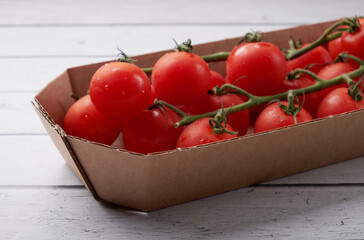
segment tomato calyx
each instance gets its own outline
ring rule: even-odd
[[[73,93],[69,96],[72,98],[77,101],[81,98],[81,97]]]
[[[117,48],[119,52],[117,56],[118,57],[116,61],[119,62],[133,63],[137,61],[137,60],[132,59],[121,50],[122,49]]]
[[[251,31],[253,32],[249,32],[245,34],[243,38],[239,41],[237,45],[239,45],[243,43],[244,43],[261,42],[262,38],[262,32],[256,31]]]
[[[290,71],[292,72],[287,73],[287,80],[291,81],[296,80],[300,78],[301,78],[304,73],[305,72]],[[319,65],[318,63],[313,63],[311,64],[310,64],[304,68],[304,70],[309,71],[309,70],[311,67]],[[313,72],[310,73],[314,74]]]
[[[229,134],[233,135],[237,135],[238,133],[239,132],[234,132],[229,130],[226,128],[227,124],[226,116],[228,115],[229,111],[224,111],[224,110],[223,106],[217,113],[214,118],[209,119],[209,124],[212,129],[214,134],[219,135],[226,133]]]
[[[351,18],[347,18],[346,20],[348,21],[349,25],[349,27],[345,29],[346,28],[342,29],[338,29],[338,31],[346,31],[350,33],[351,34],[355,33],[360,27],[360,24],[359,17],[355,16],[357,17]]]
[[[181,43],[183,44],[178,44],[176,40],[173,38],[172,38],[176,45],[174,48],[175,51],[178,52],[187,52],[192,53],[193,49],[193,48],[192,44],[191,39],[187,39],[187,41],[183,42]]]
[[[220,87],[218,86],[213,87],[213,89],[208,91],[209,96],[210,95],[213,95],[220,96],[228,94],[239,94],[239,93],[235,91],[231,91],[233,90],[229,88],[227,89],[223,87],[224,85]]]
[[[362,76],[358,82],[356,82],[354,81],[345,74],[344,73],[342,77],[346,79],[344,80],[347,80],[349,86],[348,89],[348,94],[349,94],[351,98],[355,100],[355,102],[360,101],[364,100],[363,99],[362,87],[363,87],[362,83],[364,76],[363,74]]]
[[[292,115],[294,119],[295,124],[297,124],[297,121],[296,116],[301,110],[303,106],[303,102],[301,105],[297,97],[296,95],[295,97],[293,90],[290,90],[289,89],[287,98],[288,102],[287,106],[282,104],[280,100],[277,100],[278,104],[278,105],[282,111],[288,115]],[[295,102],[296,102],[298,106],[297,108]],[[304,103],[304,98],[303,101]]]

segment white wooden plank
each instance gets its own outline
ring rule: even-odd
[[[364,222],[364,191],[362,186],[352,187],[268,187],[248,188],[148,213],[143,213],[97,203],[85,189],[65,188],[40,189],[26,188],[0,188],[0,235],[2,239],[153,239],[327,239],[362,239],[364,232],[363,226]]]
[[[335,19],[342,17],[352,16],[361,14],[360,9],[363,9],[364,5],[363,1],[358,0],[349,2],[340,0],[322,1],[309,0],[302,2],[283,0],[269,1],[265,0],[245,1],[232,0],[226,1],[202,1],[184,0],[182,3],[178,1],[156,0],[151,4],[148,0],[129,1],[107,0],[103,1],[89,0],[76,1],[68,0],[55,2],[51,1],[34,0],[30,1],[8,1],[0,1],[0,13],[1,25],[12,25],[20,24],[24,25],[45,24],[110,24],[141,23],[145,24],[162,23],[244,23],[279,23],[283,22],[294,23],[314,22]]]
[[[268,31],[275,30],[287,27],[287,25],[258,25],[253,27],[233,25],[223,26],[219,25],[215,26],[167,26],[104,26],[96,27],[92,26],[88,27],[44,27],[40,28],[34,27],[22,28],[0,28],[0,34],[2,37],[0,47],[0,58],[8,57],[47,56],[96,56],[115,57],[118,53],[117,47],[129,55],[135,55],[173,48],[175,46],[172,37],[181,43],[191,37],[193,44],[201,43],[228,38],[242,36],[247,32],[252,30]]]
[[[68,167],[48,136],[44,135],[22,136],[16,135],[14,136],[0,136],[0,144],[1,148],[0,155],[0,185],[72,185],[81,186],[82,184]]]
[[[116,59],[116,54],[115,56],[105,57],[98,57],[64,58],[8,58],[4,59],[0,58],[0,73],[4,73],[0,75],[0,93],[7,92],[38,92],[57,76],[64,72],[67,68],[99,62],[114,59]],[[12,97],[9,101],[15,100]],[[13,97],[19,96],[18,94]]]
[[[34,98],[35,93],[24,93],[20,92],[14,93],[8,93],[0,93],[0,134],[47,134],[40,120],[30,102]]]
[[[0,144],[2,151],[0,151],[0,186],[9,185],[67,185],[78,186],[82,185],[74,174],[68,167],[54,146],[50,138],[46,135],[20,135],[8,136],[0,135]],[[265,183],[270,185],[283,184],[291,185],[304,184],[364,184],[363,172],[364,170],[364,157],[351,160],[329,166]]]

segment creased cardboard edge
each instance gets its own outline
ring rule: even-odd
[[[59,142],[59,139],[62,141],[68,153],[76,168],[72,167],[70,162],[65,158],[66,162],[80,180],[96,200],[100,200],[93,186],[76,155],[74,152],[67,139],[67,136],[60,126],[54,123],[53,119],[49,115],[46,111],[36,99],[30,102],[37,113],[49,135],[56,146],[58,150],[63,156],[66,152],[61,149],[57,143]],[[54,131],[59,138],[60,139],[55,138],[52,133]]]

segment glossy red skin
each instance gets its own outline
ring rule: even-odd
[[[210,90],[215,87],[218,86],[219,86],[219,87],[223,85],[227,82],[223,76],[219,73],[215,71],[211,70],[210,71],[211,80],[209,88]]]
[[[259,42],[255,43],[244,43],[234,48],[227,59],[226,64],[226,77],[228,82],[232,84],[237,80],[236,85],[237,86],[255,95],[261,96],[270,95],[278,90],[284,80],[286,71],[286,63],[284,55],[278,47],[271,43],[263,42]]]
[[[267,106],[260,114],[257,119],[255,123],[254,130],[255,133],[271,130],[278,128],[287,126],[295,124],[293,115],[286,114],[279,106],[277,102],[276,102]],[[300,123],[312,120],[312,118],[308,111],[307,112],[303,107],[300,112],[296,116],[297,123]],[[282,101],[282,104],[287,106],[288,102]]]
[[[183,127],[177,128],[174,127],[174,123],[180,120],[180,118],[177,114],[170,110],[164,109],[165,116],[160,109],[153,109],[151,110],[145,110],[127,121],[123,130],[123,138],[125,149],[144,154],[174,149],[176,145],[178,138],[183,130]]]
[[[355,104],[355,100],[348,94],[348,88],[337,88],[330,92],[321,102],[318,109],[317,116],[319,118],[325,117],[355,110],[364,108],[364,101],[357,101]]]
[[[91,80],[90,87],[90,93],[91,99],[97,109],[109,117],[117,119],[125,119],[134,116],[146,108],[150,99],[150,93],[151,91],[150,82],[146,74],[139,68],[133,64],[121,62],[111,62],[102,66],[96,71]]]
[[[325,80],[329,80],[338,76],[344,73],[347,73],[355,70],[356,68],[350,64],[349,63],[345,63],[339,62],[340,63],[336,63],[327,65],[320,70],[317,74],[318,77]],[[323,98],[334,89],[342,87],[348,87],[347,83],[342,83],[344,84],[337,85],[320,91],[322,95],[322,99]]]
[[[153,85],[151,85],[151,90],[150,99],[148,105],[149,106],[153,105],[156,98],[158,98],[158,96],[155,90]]]
[[[331,56],[332,60],[335,60],[339,53],[343,52],[344,51],[342,47],[341,38],[341,37],[338,38],[329,42],[328,43],[328,50]]]
[[[303,107],[308,111],[313,118],[315,118],[317,111],[319,105],[324,96],[322,92],[318,91],[319,92],[315,92],[307,94],[303,97],[304,96],[299,96],[300,103],[304,103]],[[287,91],[291,89],[296,89],[305,88],[314,84],[316,83],[312,80],[306,77],[302,76],[301,78],[293,80],[287,80],[289,79],[284,80],[283,84],[284,86],[284,91]]]
[[[196,146],[214,142],[235,138],[238,136],[226,133],[217,135],[218,134],[214,134],[213,130],[209,124],[209,118],[203,118],[194,122],[187,126],[181,134],[177,142],[176,148],[183,148]],[[231,131],[235,131],[228,123],[225,128]]]
[[[222,103],[225,108],[227,107],[236,106],[245,102],[237,95],[233,94],[227,94],[225,95],[219,95],[221,96],[213,95],[209,95],[203,100],[198,104],[192,106],[190,110],[190,114],[196,115],[197,114],[201,114],[214,111],[222,108]],[[237,131],[239,132],[239,136],[245,135],[249,127],[250,121],[249,109],[227,115],[227,123],[231,126]]]
[[[322,67],[324,65],[332,62],[332,59],[330,54],[324,47],[320,46],[319,46],[304,54],[299,57],[289,61],[287,61],[287,72],[290,72],[298,68],[305,68],[309,65],[315,63],[319,64],[317,65],[312,66],[309,70],[315,73],[317,73]],[[302,48],[306,46],[309,45],[308,43],[303,45],[300,47]]]
[[[167,53],[158,60],[154,67],[152,74],[152,82],[159,97],[163,100],[174,105],[190,105],[201,100],[204,97],[208,90],[210,85],[210,70],[208,64],[200,57],[194,54],[185,52],[174,52],[172,53]]]
[[[89,95],[86,95],[74,103],[68,110],[65,116],[63,126],[65,132],[70,135],[86,139],[92,141],[105,144],[110,145],[115,141],[122,129],[123,122],[119,120],[115,120],[110,118],[106,116],[96,109],[91,100]]]
[[[352,34],[348,32],[343,32],[341,38],[341,42],[343,51],[347,52],[350,54],[360,58],[360,59],[364,60],[364,19],[360,19],[360,28]],[[354,66],[358,66],[358,64],[352,60],[348,60],[349,63],[356,65]]]

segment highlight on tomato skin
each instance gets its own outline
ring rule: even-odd
[[[169,150],[174,149],[176,145],[178,138],[183,130],[183,127],[177,128],[174,127],[174,123],[180,120],[180,117],[174,112],[166,108],[162,109],[156,108],[157,109],[145,110],[134,117],[129,119],[125,124],[123,130],[123,141],[126,150],[144,154]]]
[[[148,77],[143,70],[136,66],[136,65],[124,62],[110,62],[100,67],[93,75],[90,84],[90,93],[91,99],[97,109],[111,118],[122,120],[132,117],[142,111],[146,108],[150,99],[151,89],[151,85]]]
[[[295,124],[294,117],[293,115],[286,114],[279,106],[278,101],[267,106],[260,114],[256,120],[254,127],[254,132],[256,133],[275,129]],[[303,107],[296,116],[297,123],[306,122],[312,120],[312,118],[308,111],[307,112]],[[285,101],[282,101],[281,104],[287,106],[289,102]]]
[[[231,139],[238,137],[237,135],[225,133],[221,134],[215,134],[209,123],[210,118],[202,118],[198,120],[185,127],[178,140],[176,146],[178,148],[184,148],[196,146],[205,144],[224,140]],[[225,125],[226,129],[232,132],[236,131],[228,124]]]
[[[279,91],[283,80],[285,79],[286,69],[286,62],[285,57],[280,49],[274,44],[266,42],[253,42],[251,43],[244,43],[239,45],[232,50],[226,61],[226,78],[229,83],[234,84],[252,94],[259,96],[264,96],[271,95]]]
[[[123,121],[117,120],[112,119],[106,116],[96,109],[90,98],[90,95],[86,95],[74,103],[68,110],[64,118],[63,129],[67,134],[103,144],[110,145],[116,140],[123,127]]]
[[[156,92],[160,99],[174,105],[185,105],[189,106],[201,100],[209,89],[211,80],[209,65],[199,56],[188,52],[173,52],[163,55],[155,64],[152,73],[151,79]]]
[[[359,101],[352,98],[348,93],[348,89],[347,87],[345,88],[337,88],[330,92],[321,102],[318,108],[317,117],[320,118],[326,117],[343,113],[359,109],[363,109],[364,107],[364,101],[362,100]]]

